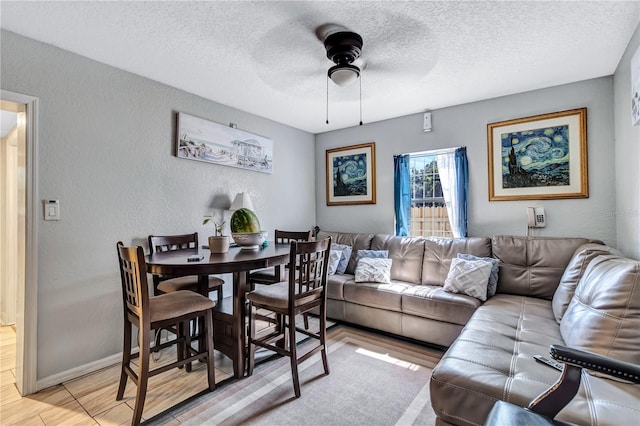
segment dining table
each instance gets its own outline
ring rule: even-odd
[[[245,295],[247,288],[247,278],[250,271],[263,268],[276,267],[276,272],[283,279],[283,265],[289,262],[290,247],[288,244],[276,244],[271,242],[256,249],[244,249],[240,247],[231,247],[227,253],[212,253],[205,247],[177,251],[157,252],[146,257],[147,269],[148,273],[172,277],[198,275],[198,292],[208,297],[208,275],[231,273],[233,277],[233,297],[226,297],[216,303],[213,313],[214,348],[232,359],[233,365],[234,377],[239,378],[244,376],[246,366],[247,342]]]

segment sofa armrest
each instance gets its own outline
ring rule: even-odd
[[[638,384],[640,381],[640,366],[638,365],[589,352],[558,345],[550,345],[550,353],[553,358],[563,363],[594,371]]]

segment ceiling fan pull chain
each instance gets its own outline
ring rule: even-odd
[[[359,79],[360,89],[360,120],[359,124],[360,126],[363,125],[362,116],[362,76],[361,74]]]
[[[329,77],[327,74],[327,81],[326,79],[327,84],[326,99],[326,123],[328,126],[329,122],[328,117],[329,108],[328,104],[329,98]]]

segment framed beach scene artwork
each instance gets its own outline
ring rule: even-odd
[[[326,205],[376,204],[375,169],[375,142],[361,144],[326,150]]]
[[[268,138],[261,136],[184,113],[177,113],[176,157],[212,163],[266,173],[272,173],[273,153],[273,142]]]
[[[588,189],[586,108],[557,112],[487,124],[489,184],[489,201],[515,200],[579,198],[588,198]]]

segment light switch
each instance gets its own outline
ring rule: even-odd
[[[43,200],[44,208],[44,221],[55,221],[60,220],[60,204],[59,200]]]

